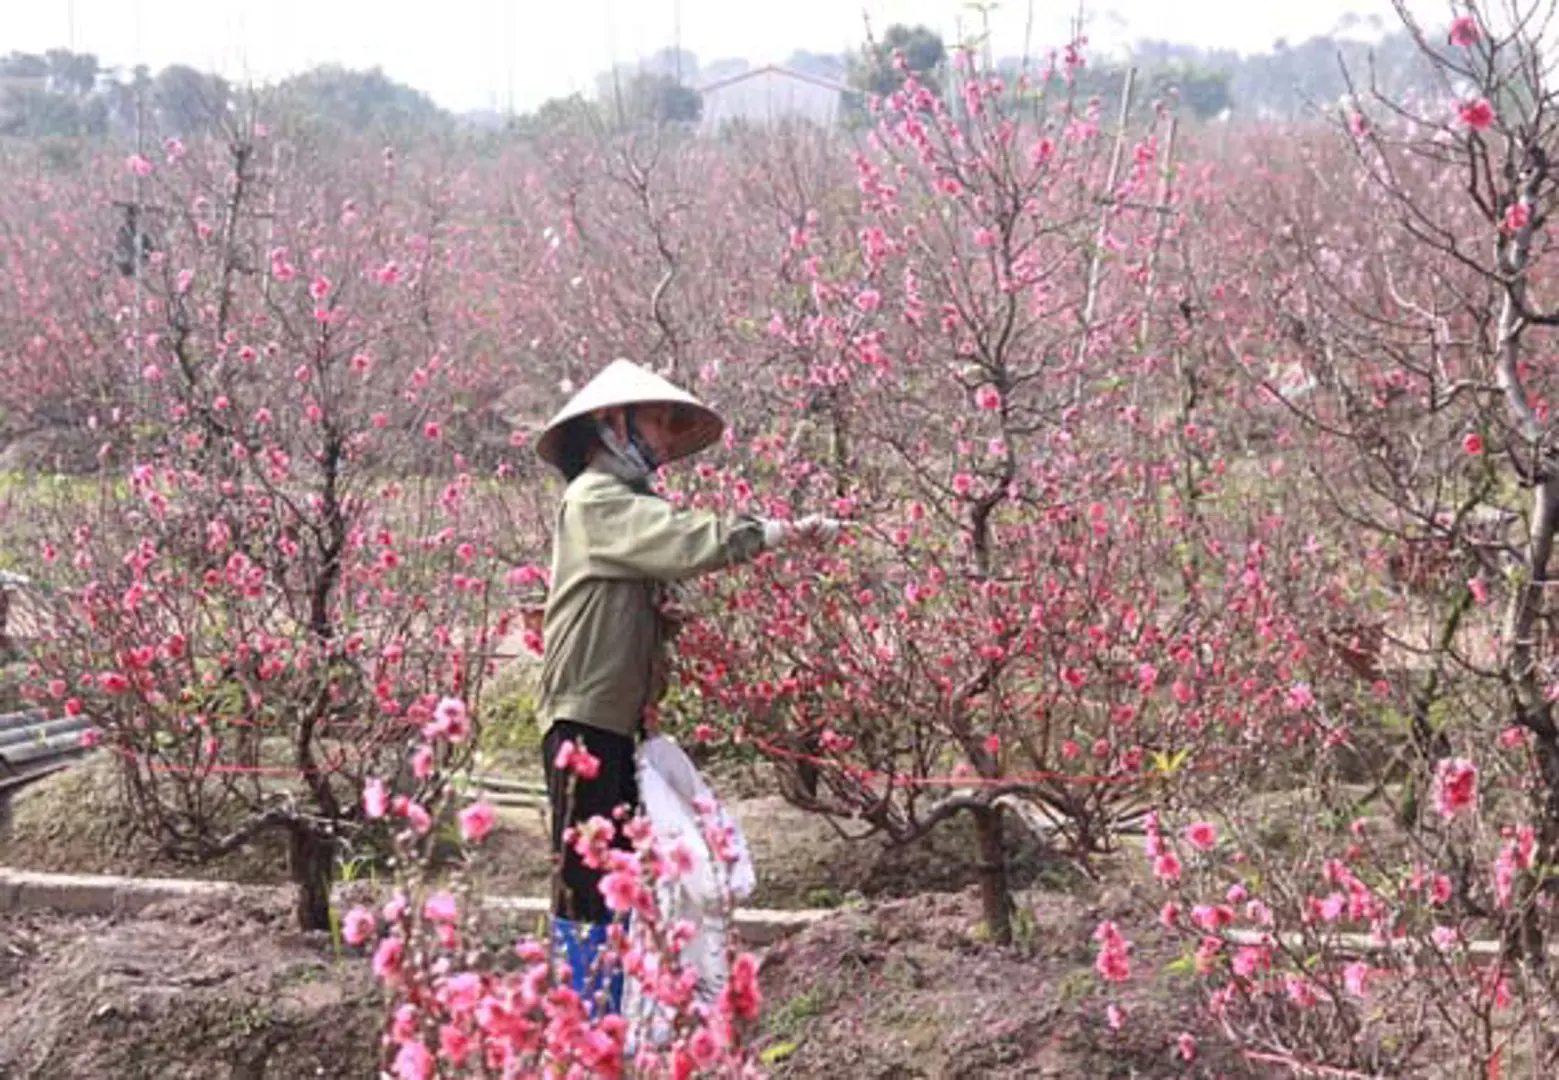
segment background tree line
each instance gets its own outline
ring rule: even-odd
[[[521,129],[542,129],[583,109],[621,123],[692,123],[701,115],[700,87],[747,72],[754,66],[743,58],[719,58],[704,64],[689,50],[668,48],[634,64],[621,64],[597,77],[594,95],[558,96],[517,119],[486,112],[450,113],[425,94],[375,69],[360,71],[327,64],[298,74],[262,91],[287,105],[287,114],[318,128],[429,134],[510,124]],[[1139,69],[1139,101],[1175,95],[1184,111],[1199,118],[1293,119],[1317,104],[1333,103],[1348,91],[1341,71],[1371,72],[1382,89],[1407,96],[1436,89],[1420,53],[1406,32],[1376,33],[1366,42],[1355,32],[1377,28],[1350,16],[1334,32],[1293,44],[1278,39],[1268,51],[1253,55],[1164,41],[1140,41],[1130,59]],[[249,90],[181,63],[161,69],[104,67],[95,55],[56,49],[41,54],[14,52],[0,58],[0,137],[124,137],[138,128],[187,136],[207,133],[240,108]],[[860,94],[850,102],[857,117],[865,95],[891,93],[902,79],[889,60],[899,50],[919,81],[940,91],[947,83],[949,46],[927,27],[894,24],[852,54],[797,50],[782,64],[793,71],[846,85]],[[1123,80],[1124,61],[1093,61],[1073,71],[1077,94],[1113,105]],[[1009,74],[1041,68],[1046,58],[1008,56],[995,59],[994,69]]]

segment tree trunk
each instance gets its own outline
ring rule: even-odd
[[[1507,670],[1514,693],[1517,723],[1528,730],[1534,739],[1542,787],[1534,793],[1537,834],[1536,866],[1548,866],[1559,852],[1559,730],[1535,654],[1538,621],[1546,614],[1546,591],[1552,580],[1549,567],[1559,529],[1559,473],[1549,472],[1536,489],[1527,545],[1526,580],[1514,588],[1507,611],[1504,631],[1507,653]],[[1517,947],[1523,959],[1540,965],[1546,962],[1545,912],[1536,902],[1538,890],[1545,888],[1543,875],[1527,872],[1520,885],[1522,908]]]
[[[807,756],[797,761],[796,774],[797,782],[803,794],[810,799],[815,799],[818,793],[819,769],[812,759],[821,754],[822,750],[817,735],[811,732],[806,732],[802,734],[801,753]]]
[[[1535,793],[1537,846],[1533,869],[1524,872],[1518,881],[1517,897],[1520,911],[1519,946],[1516,956],[1544,970],[1548,962],[1547,933],[1549,914],[1542,902],[1542,893],[1552,894],[1554,880],[1542,872],[1542,868],[1550,864],[1559,848],[1559,740],[1550,721],[1545,732],[1536,734],[1533,742],[1543,787]]]
[[[981,807],[971,811],[974,817],[978,854],[978,867],[984,919],[992,941],[1006,947],[1012,943],[1012,905],[1004,850],[1002,812],[999,808]]]
[[[296,887],[296,913],[300,929],[326,931],[330,930],[331,892],[333,873],[333,846],[308,828],[299,826],[289,832],[289,867],[292,880]]]

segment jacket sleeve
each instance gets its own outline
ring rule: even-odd
[[[676,509],[663,499],[624,492],[620,495],[584,500],[575,505],[593,569],[604,576],[676,581],[749,560],[761,552],[764,545],[762,524],[753,518],[740,517],[728,519],[703,511]]]

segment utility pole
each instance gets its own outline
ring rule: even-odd
[[[507,87],[507,117],[512,120],[515,112],[514,97],[514,0],[500,0],[504,5],[504,47]]]
[[[677,84],[681,86],[683,82],[681,36],[681,25],[680,12],[681,0],[673,0],[673,39],[675,74]]]
[[[615,27],[615,0],[607,0],[607,36],[611,83],[610,87],[614,108],[616,124],[621,127],[626,123],[620,75],[617,61]]]

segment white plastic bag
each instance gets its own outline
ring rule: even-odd
[[[665,853],[684,843],[692,856],[692,871],[657,887],[657,902],[667,927],[686,919],[696,931],[678,958],[684,970],[690,970],[697,976],[696,1002],[713,1007],[727,980],[726,930],[722,907],[725,893],[738,901],[752,896],[756,882],[751,857],[737,821],[724,811],[686,754],[668,737],[656,735],[645,740],[638,751],[638,776],[641,812],[652,827],[656,842]],[[669,1035],[670,1017],[630,974],[625,988],[624,1015],[630,1025],[630,1045],[641,1045],[645,1037],[660,1045]],[[716,830],[735,859],[730,864],[716,856],[705,836],[706,827]]]
[[[735,819],[725,812],[686,754],[667,736],[655,735],[645,740],[638,751],[638,777],[642,809],[666,851],[685,840],[694,855],[694,871],[679,882],[692,905],[701,910],[717,910],[722,900],[722,884],[738,901],[750,897],[755,887],[755,875],[745,840]],[[705,834],[706,823],[727,835],[732,853],[737,857],[730,865],[711,853]],[[707,818],[700,814],[701,807],[709,811]]]

